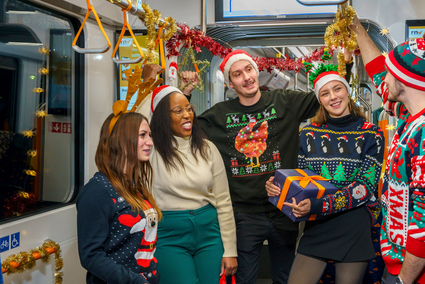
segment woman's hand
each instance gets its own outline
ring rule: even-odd
[[[221,266],[221,270],[220,277],[223,273],[224,272],[226,276],[233,275],[236,273],[237,269],[238,266],[236,257],[223,257],[222,260]]]
[[[265,187],[267,191],[268,196],[272,197],[280,195],[281,191],[280,188],[273,184],[274,178],[274,176],[273,176],[269,178],[269,179],[266,183]]]
[[[292,212],[295,217],[298,218],[302,217],[310,213],[311,207],[311,203],[310,199],[305,199],[300,202],[301,203],[296,204],[296,202],[295,198],[292,198],[292,201],[294,202],[290,203],[284,202],[284,205],[288,206],[292,208]]]

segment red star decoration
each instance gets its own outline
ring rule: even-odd
[[[419,57],[415,57],[415,58],[412,63],[411,66],[416,65],[418,65],[418,63],[420,59]]]
[[[411,53],[409,49],[405,49],[401,54],[402,56],[406,56],[406,55]]]

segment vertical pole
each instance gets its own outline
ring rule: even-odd
[[[206,4],[206,0],[201,0],[201,29],[204,34],[206,34]]]

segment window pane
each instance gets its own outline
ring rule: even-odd
[[[7,0],[0,8],[0,83],[2,87],[0,94],[0,220],[28,213],[38,209],[70,201],[73,192],[74,174],[74,111],[73,55],[71,44],[73,39],[71,25],[67,19],[36,7],[16,0]]]

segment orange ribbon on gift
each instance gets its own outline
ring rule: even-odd
[[[303,176],[290,176],[286,178],[284,185],[282,189],[280,197],[277,206],[281,211],[284,202],[285,202],[289,189],[290,185],[293,181],[300,181],[299,184],[302,188],[305,188],[310,182],[317,186],[318,190],[319,188],[316,198],[320,198],[324,195],[325,191],[325,188],[314,180],[320,180],[325,181],[330,180],[318,175],[310,176],[302,170],[298,169],[294,169]]]

